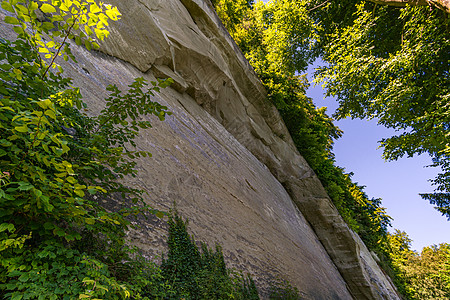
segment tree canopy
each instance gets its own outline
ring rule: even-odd
[[[376,119],[380,125],[395,129],[399,134],[382,140],[381,145],[384,149],[383,157],[388,160],[395,160],[404,156],[410,157],[427,152],[432,158],[435,166],[441,168],[442,172],[432,181],[436,188],[435,193],[421,195],[435,205],[440,212],[450,218],[449,154],[450,148],[450,78],[449,74],[450,40],[448,13],[435,7],[407,5],[401,9],[387,5],[379,5],[382,1],[369,2],[353,1],[346,1],[338,4],[334,2],[318,11],[313,13],[316,21],[326,21],[327,25],[322,27],[321,36],[326,36],[319,48],[323,58],[329,64],[318,71],[316,82],[324,82],[327,96],[335,96],[340,104],[335,116],[339,119],[348,117],[365,119]]]
[[[445,243],[424,247],[420,253],[411,250],[411,240],[405,232],[397,230],[389,236],[390,251],[393,261],[393,265],[406,284],[405,295],[413,299],[448,299],[450,296],[450,245]]]

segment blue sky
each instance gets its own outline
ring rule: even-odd
[[[391,136],[395,131],[377,125],[375,120],[344,119],[334,123],[344,132],[342,137],[335,142],[334,151],[336,158],[337,165],[345,168],[346,172],[354,172],[353,181],[365,186],[365,191],[370,198],[382,198],[383,206],[387,208],[387,213],[393,218],[391,232],[395,228],[406,232],[413,241],[412,248],[419,251],[425,246],[446,242],[450,244],[450,222],[438,212],[429,203],[420,197],[419,193],[433,192],[433,188],[428,180],[436,176],[438,169],[424,167],[431,164],[431,159],[427,154],[411,158],[403,158],[397,161],[387,162],[382,158],[382,149],[378,148],[380,139]],[[327,107],[327,111],[330,116],[339,104],[332,98],[324,98],[321,86],[311,86],[306,94],[313,99],[317,107]],[[314,66],[309,68],[308,73],[312,75]]]

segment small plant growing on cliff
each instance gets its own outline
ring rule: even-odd
[[[226,267],[221,247],[217,244],[215,250],[210,249],[205,243],[201,243],[201,251],[193,237],[189,236],[187,229],[187,222],[180,217],[176,211],[169,216],[168,223],[169,227],[168,246],[169,250],[167,259],[163,260],[161,267],[164,280],[170,284],[175,290],[174,294],[170,296],[170,299],[239,299],[246,300],[259,299],[258,292],[254,283],[250,276],[232,274]]]
[[[280,299],[289,300],[300,300],[301,298],[298,289],[294,287],[288,282],[284,280],[279,279],[274,281],[273,281],[270,286],[269,293],[269,299],[274,300],[282,300]]]
[[[17,34],[15,42],[0,39],[0,173],[0,299],[74,299],[105,298],[112,299],[139,298],[139,286],[144,286],[132,266],[128,248],[124,243],[124,232],[130,224],[126,217],[132,213],[155,212],[142,201],[142,191],[124,186],[115,179],[135,174],[133,158],[148,156],[149,152],[129,150],[127,144],[134,146],[133,140],[139,130],[151,127],[150,122],[138,120],[138,116],[154,114],[162,121],[168,113],[166,107],[150,100],[154,92],[169,85],[171,80],[161,81],[147,89],[145,79],[139,78],[131,84],[128,93],[123,94],[114,86],[107,87],[111,93],[105,108],[98,117],[86,117],[79,110],[85,107],[79,89],[71,86],[71,80],[62,76],[63,69],[55,63],[58,58],[75,60],[67,41],[72,40],[88,49],[99,47],[97,41],[108,37],[107,24],[120,18],[117,8],[90,0],[73,1],[69,0],[33,1],[3,0],[0,6],[10,14],[4,18]],[[94,196],[109,197],[114,192],[132,199],[137,206],[116,212],[110,212],[101,207]]]

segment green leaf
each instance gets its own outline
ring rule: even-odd
[[[7,230],[12,233],[15,231],[15,228],[13,224],[7,223],[2,223],[0,226],[0,232],[6,231]]]
[[[12,29],[18,34],[21,34],[25,33],[24,29],[21,27],[16,26]]]
[[[2,1],[1,6],[4,10],[9,11],[7,12],[15,13],[14,9],[13,8],[10,3],[7,2],[9,1]]]
[[[84,222],[87,224],[91,225],[95,224],[95,219],[91,218],[84,218]]]
[[[22,191],[27,191],[33,188],[34,186],[31,184],[27,182],[19,182],[19,187],[18,189]]]
[[[11,300],[20,300],[24,297],[23,296],[22,294],[14,293],[12,297],[11,296]]]
[[[55,27],[53,24],[54,23],[48,22],[43,22],[42,25],[41,24],[43,30],[47,32]]]
[[[84,191],[80,189],[76,189],[75,188],[74,193],[80,197],[84,197],[85,195]]]
[[[33,189],[33,193],[35,194],[36,198],[41,198],[42,194],[43,195],[42,191],[41,191],[37,189]]]
[[[53,110],[47,110],[43,113],[46,115],[55,120],[56,120],[56,116]]]
[[[49,4],[45,3],[40,7],[40,8],[42,12],[47,13],[55,13],[56,11],[55,7]]]
[[[34,10],[38,9],[38,3],[33,1],[32,0],[29,6],[29,10],[31,11],[35,11]]]
[[[19,281],[24,282],[28,281],[29,277],[29,274],[27,273],[25,273],[21,275],[18,279]]]
[[[18,75],[22,75],[22,71],[18,69],[14,68],[16,69],[13,69],[14,74]]]
[[[21,126],[15,127],[15,130],[22,133],[28,132],[29,129],[28,128],[26,125]]]
[[[90,7],[90,13],[94,13],[92,14],[98,13],[102,11],[96,3],[93,3]]]
[[[50,154],[50,151],[48,145],[43,143],[42,146],[42,147],[44,150],[45,151]],[[44,162],[45,164],[45,161]]]
[[[20,4],[16,4],[18,5],[15,5],[16,10],[18,10],[18,14],[20,17],[24,17],[28,15],[29,14],[28,9],[28,8]],[[24,16],[21,15],[26,15]],[[27,21],[29,20],[24,20]]]
[[[88,48],[86,49],[90,51],[92,48],[92,46],[90,42],[91,41],[85,40],[85,47]]]
[[[70,176],[69,175],[66,179],[69,183],[74,184],[78,182],[74,177]]]
[[[106,288],[106,287],[99,284],[98,285],[97,283],[96,288],[104,290],[107,292],[108,292],[108,288]]]
[[[9,24],[16,25],[20,24],[19,20],[16,18],[10,16],[6,16],[4,19],[5,23]]]
[[[76,35],[78,36],[75,36],[75,43],[79,46],[80,46],[82,42],[80,36]]]
[[[52,104],[51,100],[47,99],[40,101],[37,103],[41,108],[46,109]]]
[[[53,233],[56,235],[61,237],[65,236],[65,231],[62,229],[57,227],[57,229],[56,227],[53,231]]]
[[[42,196],[41,199],[42,203],[43,201],[45,211],[50,212],[54,209],[54,206],[49,203],[49,197],[47,196]]]

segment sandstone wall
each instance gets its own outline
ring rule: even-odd
[[[275,277],[282,277],[298,288],[306,299],[398,299],[391,284],[381,271],[360,239],[346,225],[331,202],[316,176],[297,151],[277,111],[267,100],[263,86],[216,16],[208,0],[110,0],[123,14],[123,19],[112,25],[110,38],[102,44],[101,52],[89,52],[80,47],[73,47],[79,64],[65,64],[66,72],[81,89],[92,114],[102,108],[106,84],[115,83],[124,89],[137,76],[152,80],[156,77],[172,77],[176,83],[158,94],[156,100],[168,106],[173,113],[165,122],[153,121],[154,128],[143,132],[138,141],[138,149],[151,151],[154,157],[139,161],[139,177],[129,180],[128,184],[141,187],[149,192],[148,202],[156,208],[169,209],[175,200],[182,215],[189,218],[190,228],[198,240],[206,241],[212,246],[217,242],[222,244],[227,263],[230,267],[251,272],[263,293],[267,288],[268,281]],[[143,230],[130,233],[130,240],[144,250],[149,257],[155,258],[163,252],[166,229],[163,221],[155,219],[151,221],[141,221]],[[2,22],[5,12],[0,10],[0,35],[11,38],[11,30]]]

